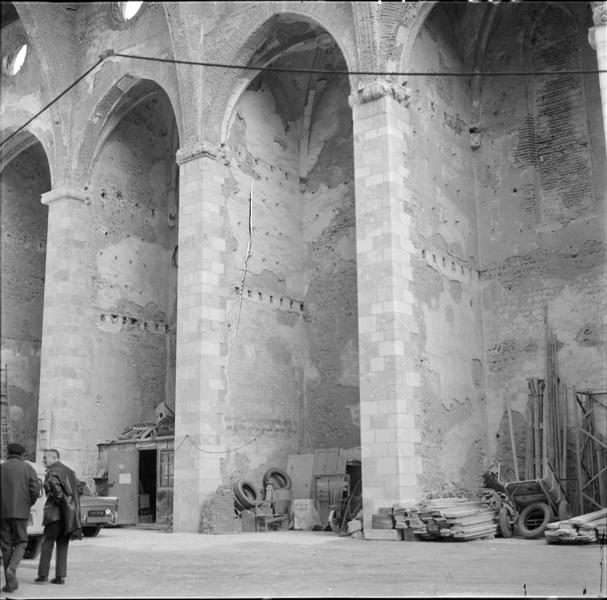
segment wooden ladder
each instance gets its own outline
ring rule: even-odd
[[[6,460],[8,452],[7,450],[7,446],[11,438],[11,431],[8,396],[8,368],[6,364],[3,368],[0,368],[0,418],[1,460]]]

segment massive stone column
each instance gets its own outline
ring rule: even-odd
[[[218,160],[219,150],[206,142],[180,149],[176,157],[180,167],[180,190],[178,294],[176,368],[174,499],[173,530],[178,531],[198,532],[201,506],[205,499],[215,491],[221,482],[220,468],[222,429],[222,404],[225,394],[226,289],[221,282],[224,269],[222,257],[226,250],[223,227],[222,163]]]
[[[607,2],[591,2],[592,8],[594,26],[589,31],[589,42],[597,54],[597,62],[599,70],[607,70]],[[605,139],[607,145],[607,72],[599,73],[599,80]]]
[[[422,472],[421,456],[417,452],[420,437],[416,424],[420,377],[417,367],[417,328],[413,313],[414,301],[411,289],[412,273],[411,256],[415,251],[411,241],[412,215],[410,194],[406,185],[409,174],[407,169],[408,101],[404,88],[387,81],[376,81],[368,84],[352,94],[350,100],[353,110],[356,214],[360,373],[361,438],[364,521],[365,530],[371,527],[371,515],[377,508],[398,502],[417,501],[420,494],[419,476]]]
[[[48,223],[41,358],[38,438],[38,459],[43,448],[53,447],[60,450],[62,460],[77,469],[81,466],[84,454],[89,448],[83,434],[80,409],[89,390],[91,367],[88,350],[91,346],[88,331],[88,307],[86,290],[88,278],[85,251],[88,241],[86,214],[86,193],[72,186],[52,190],[42,195],[42,203],[48,205]]]

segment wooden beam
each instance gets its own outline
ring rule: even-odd
[[[512,416],[511,412],[510,397],[510,393],[507,389],[505,393],[506,399],[506,404],[509,422],[510,438],[513,458],[515,478],[518,482],[520,480],[518,462],[517,452],[516,448]]]
[[[583,475],[581,463],[581,453],[580,432],[581,424],[579,419],[577,416],[577,410],[574,405],[576,418],[575,420],[576,442],[576,460],[577,482],[577,486],[578,514],[584,514],[583,484]],[[572,388],[573,396],[579,403],[574,385]]]

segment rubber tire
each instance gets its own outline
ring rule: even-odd
[[[292,485],[292,481],[290,476],[284,470],[277,468],[270,468],[264,473],[263,479],[264,487],[268,485],[269,483],[274,482],[279,489],[291,489]]]
[[[23,558],[26,559],[34,559],[40,554],[42,541],[42,535],[38,536],[28,538],[28,542]]]
[[[546,529],[547,524],[553,520],[554,516],[552,510],[549,505],[543,502],[536,502],[527,506],[521,511],[518,522],[518,527],[519,531],[525,538],[532,539],[540,537]],[[527,525],[527,521],[530,516],[540,510],[543,514],[542,522],[534,528],[529,528]]]
[[[82,529],[82,533],[84,537],[95,537],[100,533],[101,527],[99,526],[83,526]]]
[[[510,510],[506,506],[502,506],[499,511],[498,518],[500,533],[503,538],[510,538],[513,536],[515,525],[512,521]]]
[[[563,521],[567,520],[572,517],[569,504],[566,500],[562,500],[559,504],[558,509],[558,517],[559,521]]]
[[[249,509],[257,507],[261,501],[261,496],[259,490],[252,481],[242,479],[244,480],[238,480],[233,486],[233,493],[238,504],[244,509]]]

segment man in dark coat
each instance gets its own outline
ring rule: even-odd
[[[6,584],[1,591],[12,592],[19,588],[16,573],[19,564],[24,555],[28,543],[27,526],[31,508],[39,496],[41,489],[41,483],[32,465],[22,459],[26,449],[18,443],[8,443],[8,459],[0,465],[0,495],[1,499],[0,518],[0,540]]]
[[[43,514],[44,535],[36,583],[46,583],[48,579],[53,548],[56,544],[55,578],[50,583],[64,584],[67,571],[67,556],[70,537],[81,537],[81,531],[79,484],[76,474],[68,467],[59,461],[59,453],[56,449],[46,450],[43,456],[43,461],[47,471],[44,486],[47,497]]]

